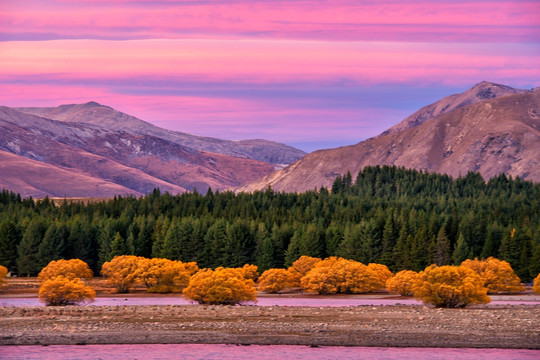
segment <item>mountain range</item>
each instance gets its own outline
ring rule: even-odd
[[[380,135],[350,146],[313,152],[292,164],[261,179],[242,187],[238,191],[251,191],[264,189],[270,186],[276,191],[299,192],[331,186],[336,177],[350,172],[354,177],[362,167],[370,165],[393,165],[446,174],[456,177],[466,175],[469,171],[480,172],[485,179],[502,173],[536,182],[540,181],[540,88],[523,90],[484,81],[461,94],[451,95],[421,109]]]
[[[458,176],[474,171],[480,172],[486,179],[501,173],[540,182],[540,89],[524,90],[488,82],[481,82],[463,93],[449,96],[424,107],[379,135],[353,145],[318,151],[308,154],[287,145],[264,140],[233,141],[199,136],[163,129],[107,106],[92,102],[51,107],[14,108],[0,107],[0,187],[15,191],[26,197],[110,197],[116,195],[143,195],[156,188],[176,194],[196,189],[202,192],[209,188],[216,190],[233,189],[250,192],[271,187],[276,191],[298,192],[331,186],[336,177],[350,172],[353,176],[366,165],[393,165]]]
[[[131,116],[94,102],[84,104],[65,105],[54,108],[18,108],[0,107],[0,187],[37,198],[46,196],[59,197],[107,197],[130,194],[139,195],[147,193],[156,188],[173,193],[181,193],[187,190],[205,191],[209,188],[220,190],[240,186],[270,173],[276,169],[303,156],[305,152],[283,144],[262,140],[251,140],[238,142],[191,135],[162,129]]]

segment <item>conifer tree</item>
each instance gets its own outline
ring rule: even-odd
[[[458,265],[466,259],[470,257],[471,253],[471,250],[468,244],[468,243],[462,233],[460,233],[456,244],[456,247],[452,255],[453,261],[454,259],[454,264]]]
[[[39,246],[47,228],[45,222],[39,218],[35,218],[30,221],[22,237],[22,239],[18,247],[18,257],[17,261],[18,271],[20,275],[36,275],[41,269],[40,262],[38,256]]]
[[[17,248],[21,240],[22,235],[20,233],[14,221],[7,219],[0,223],[0,265],[5,266],[8,270],[16,272]]]

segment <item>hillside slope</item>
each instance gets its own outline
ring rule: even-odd
[[[368,165],[394,165],[447,174],[454,176],[464,175],[469,171],[478,171],[486,178],[502,173],[534,181],[540,181],[540,91],[531,91],[480,101],[431,118],[413,126],[402,125],[402,129],[398,128],[354,145],[314,152],[287,167],[256,182],[240,188],[239,191],[252,191],[262,189],[270,185],[275,191],[299,191],[311,190],[322,186],[329,187],[337,176],[350,171],[353,176],[362,168]]]

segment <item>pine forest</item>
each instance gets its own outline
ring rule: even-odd
[[[256,264],[261,272],[268,269],[288,267],[303,254],[320,258],[337,256],[365,263],[385,264],[394,272],[405,269],[419,271],[432,264],[443,265],[458,264],[467,259],[495,257],[509,262],[522,281],[529,282],[540,272],[540,185],[503,175],[487,180],[476,173],[470,173],[456,179],[443,175],[389,166],[365,167],[354,179],[349,173],[336,179],[330,189],[323,188],[301,193],[277,193],[271,189],[253,194],[209,191],[204,195],[196,192],[173,195],[156,190],[144,197],[118,197],[108,200],[86,203],[67,200],[55,202],[47,198],[36,201],[5,190],[0,193],[0,264],[19,276],[35,275],[51,261],[59,259],[82,259],[97,274],[103,264],[118,255],[132,255],[197,263],[200,268],[240,267],[246,264]]]

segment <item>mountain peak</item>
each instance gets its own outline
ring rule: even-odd
[[[448,96],[436,102],[422,108],[391,128],[380,134],[385,135],[397,132],[409,128],[417,126],[439,115],[447,113],[457,109],[483,101],[505,96],[531,92],[528,90],[517,89],[506,85],[485,81],[481,81],[469,89],[461,93]]]

